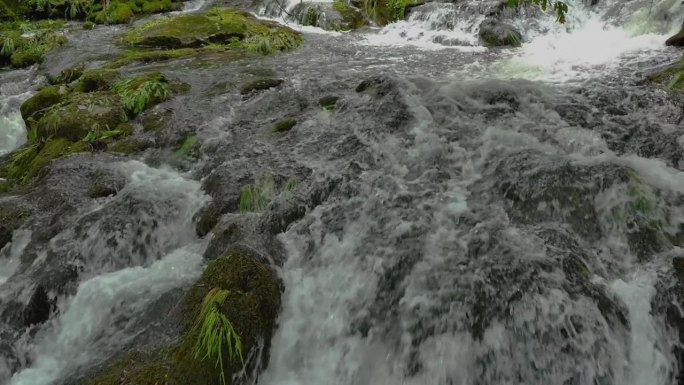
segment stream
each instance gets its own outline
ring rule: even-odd
[[[662,43],[680,28],[684,12],[678,1],[602,0],[595,6],[572,0],[566,25],[543,13],[510,20],[524,34],[523,46],[512,50],[479,47],[476,30],[482,19],[482,2],[467,0],[450,4],[432,3],[413,9],[405,21],[343,33],[301,26],[272,13],[258,17],[278,20],[304,33],[305,45],[292,52],[243,61],[204,58],[131,65],[127,70],[157,70],[191,85],[190,91],[156,107],[155,113],[168,117],[169,134],[140,155],[78,154],[53,162],[44,181],[25,197],[0,195],[0,207],[12,206],[35,213],[0,251],[0,385],[75,385],[125,350],[162,345],[176,335],[165,326],[174,316],[174,304],[202,273],[206,251],[219,235],[197,236],[195,215],[207,206],[234,207],[242,185],[265,175],[297,179],[296,199],[307,211],[286,228],[271,232],[276,246],[249,244],[269,253],[285,288],[268,364],[257,380],[260,385],[671,385],[684,383],[677,314],[684,290],[673,269],[673,259],[684,258],[684,131],[682,106],[644,78],[681,58],[681,52]],[[84,60],[96,66],[103,56],[118,51],[113,40],[127,27],[109,26],[90,31],[69,30],[69,43],[52,54],[36,69],[0,71],[0,157],[27,142],[19,107],[51,75]],[[235,86],[263,72],[285,80],[282,86],[251,97],[240,96]],[[195,162],[179,162],[164,147],[190,133],[197,137],[200,154]],[[117,195],[95,199],[86,198],[87,180],[97,173],[116,185]],[[297,127],[276,139],[263,128],[286,116],[297,116]],[[219,223],[261,221],[268,217],[243,217],[233,208]],[[30,322],[35,302],[50,304],[40,323]],[[322,110],[317,100],[330,94],[339,98],[334,111]],[[210,4],[197,1],[188,4],[188,13],[204,9]],[[263,240],[256,230],[245,243]]]

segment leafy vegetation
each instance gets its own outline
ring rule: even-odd
[[[507,5],[510,7],[514,7],[521,6],[529,4],[533,4],[539,6],[544,12],[548,9],[552,9],[556,15],[557,21],[561,23],[565,23],[566,19],[566,15],[568,11],[568,7],[566,3],[562,1],[552,0],[507,0]]]
[[[62,23],[43,23],[37,24],[15,23],[0,24],[0,67],[8,65],[17,68],[27,67],[33,64],[42,62],[43,56],[52,49],[57,46],[67,42],[67,38],[62,34],[55,31],[57,25],[61,27]]]
[[[169,99],[172,95],[169,84],[163,74],[158,72],[147,75],[138,76],[116,82],[113,87],[120,97],[123,104],[128,112],[134,115],[139,114],[150,106]]]
[[[86,385],[117,385],[124,384],[147,385],[185,385],[232,384],[243,383],[242,379],[233,382],[233,375],[247,373],[259,362],[265,362],[280,305],[281,287],[276,275],[262,261],[262,257],[250,250],[242,247],[229,249],[222,255],[211,261],[198,281],[186,296],[182,334],[176,343],[148,352],[134,352],[125,356],[109,368],[88,380]],[[232,344],[233,353],[229,353],[228,344]],[[240,350],[235,349],[240,340]]]
[[[197,339],[194,349],[194,359],[207,359],[214,360],[216,365],[219,369],[219,377],[222,385],[226,385],[226,380],[224,366],[223,362],[224,350],[226,351],[229,359],[233,361],[239,361],[244,369],[244,362],[242,352],[242,345],[241,340],[227,316],[221,312],[220,308],[230,294],[229,290],[213,288],[206,294],[201,307],[200,313],[194,327],[196,329]]]

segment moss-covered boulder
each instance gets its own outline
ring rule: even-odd
[[[684,25],[681,30],[675,35],[667,39],[665,44],[668,46],[675,46],[680,47],[684,46]]]
[[[211,44],[217,44],[228,45],[266,53],[288,50],[297,47],[301,42],[301,35],[293,30],[273,22],[261,21],[246,12],[228,8],[214,8],[206,13],[189,15],[171,16],[156,19],[137,27],[124,34],[122,38],[124,42],[140,47],[169,49],[202,47]]]
[[[368,24],[361,10],[350,5],[344,0],[337,0],[332,3],[328,2],[309,2],[297,4],[293,9],[289,11],[292,17],[296,19],[301,25],[314,26],[327,30],[342,31],[348,31],[360,28]]]
[[[128,354],[112,366],[93,378],[86,381],[86,385],[117,385],[121,384],[150,385],[160,384],[173,385],[209,385],[221,383],[221,366],[217,365],[217,357],[204,358],[203,354],[196,355],[195,351],[203,322],[201,309],[211,294],[221,291],[227,294],[224,300],[218,303],[216,309],[223,316],[227,318],[241,341],[243,362],[229,356],[224,344],[222,367],[226,384],[233,384],[233,375],[241,373],[251,373],[257,366],[266,364],[271,338],[275,329],[277,315],[280,309],[282,287],[276,275],[265,263],[263,258],[251,250],[240,247],[231,250],[210,262],[202,276],[186,296],[182,336],[171,346],[148,352],[139,352]]]
[[[38,120],[44,115],[48,108],[63,101],[66,95],[66,91],[63,86],[56,85],[43,88],[30,98],[25,101],[20,108],[23,119],[27,120],[27,119],[31,118]]]
[[[516,28],[508,24],[502,22],[496,19],[489,18],[484,20],[479,26],[479,35],[485,46],[490,47],[501,47],[506,46],[519,47],[522,42],[522,35]]]
[[[80,63],[70,67],[69,67],[61,71],[58,75],[51,79],[51,84],[62,84],[66,85],[71,83],[80,78],[83,74],[85,70],[85,63]]]
[[[119,80],[120,74],[118,71],[110,69],[94,69],[92,70],[88,70],[83,73],[73,87],[75,91],[82,92],[105,91],[110,90],[118,78]]]
[[[243,95],[247,95],[253,92],[262,91],[268,89],[277,87],[283,83],[283,79],[271,78],[259,78],[249,82],[240,87],[240,93]]]
[[[8,180],[14,184],[25,184],[34,178],[40,176],[41,172],[52,160],[78,152],[84,152],[88,150],[87,144],[82,142],[75,143],[66,139],[60,138],[49,140],[44,143],[37,143],[31,144],[14,152],[10,158],[10,165],[8,171]]]
[[[63,34],[56,31],[64,23],[56,22],[51,22],[47,23],[35,23],[31,25],[27,24],[14,23],[10,23],[6,25],[0,25],[0,67],[10,65],[15,68],[23,68],[38,63],[42,62],[44,55],[55,47],[67,42],[67,38]],[[26,36],[25,32],[32,32]]]
[[[101,131],[112,130],[120,123],[126,119],[126,113],[120,99],[117,95],[100,91],[89,93],[74,93],[64,102],[52,107],[37,123],[37,133],[39,138],[46,139],[50,137],[57,137],[77,141],[85,137],[89,132],[94,130]]]
[[[275,123],[271,129],[271,132],[276,133],[285,132],[290,130],[297,124],[297,120],[295,118],[291,117],[287,117]]]

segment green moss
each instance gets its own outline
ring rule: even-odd
[[[142,12],[147,14],[148,13],[158,13],[163,12],[172,11],[178,8],[169,0],[152,0],[150,1],[144,1],[142,7]]]
[[[125,51],[115,58],[110,61],[107,65],[110,68],[118,68],[133,63],[138,62],[145,63],[161,61],[195,55],[199,51],[191,48],[182,48],[180,49],[158,50],[150,50],[130,49]]]
[[[339,99],[337,96],[326,96],[320,99],[319,100],[319,105],[324,109],[329,111],[335,108],[336,104]]]
[[[250,352],[261,354],[256,348],[263,344],[263,351],[268,352],[280,303],[282,288],[275,274],[261,260],[260,256],[245,248],[232,248],[224,255],[213,260],[207,267],[198,282],[194,285],[185,298],[185,303],[183,327],[184,333],[174,345],[149,352],[137,352],[128,354],[111,367],[88,381],[86,385],[113,385],[124,384],[147,385],[163,384],[168,385],[198,385],[219,384],[220,371],[214,361],[195,357],[194,351],[199,331],[193,327],[197,321],[204,298],[212,290],[217,289],[230,291],[229,295],[218,309],[231,323],[242,340],[244,356],[248,357]],[[230,359],[224,349],[224,372],[226,383],[233,384],[232,375],[243,371],[242,363]],[[252,363],[262,360],[256,358]]]
[[[175,157],[180,158],[191,156],[189,157],[195,157],[199,156],[199,145],[197,139],[194,135],[188,135],[183,141],[181,145],[175,153]]]
[[[89,16],[90,21],[92,21],[98,24],[125,24],[130,23],[133,19],[135,14],[129,3],[121,2],[114,0],[112,0],[107,8],[100,11]]]
[[[336,11],[341,14],[343,23],[338,26],[337,30],[354,30],[362,27],[368,24],[361,11],[351,6],[344,0],[336,0],[333,2],[333,6]]]
[[[93,130],[102,131],[112,130],[122,122],[126,120],[125,110],[118,96],[107,92],[97,91],[88,93],[74,93],[65,101],[50,108],[38,122],[37,127],[37,134],[39,138],[46,139],[50,137],[64,138],[74,141],[80,140]]]
[[[109,145],[108,151],[114,153],[128,154],[132,154],[140,151],[144,149],[144,146],[137,140],[133,138],[125,138]]]
[[[149,74],[134,76],[118,82],[114,86],[115,89],[128,113],[132,115],[136,115],[157,104],[170,99],[173,95],[170,84],[162,73],[158,72],[149,73]]]
[[[260,78],[253,81],[249,82],[245,84],[241,87],[240,91],[242,95],[246,95],[252,92],[265,90],[271,88],[277,87],[283,83],[283,79],[267,78]]]
[[[23,118],[26,120],[31,117],[37,120],[41,118],[44,115],[48,108],[59,103],[64,100],[66,93],[62,86],[54,85],[43,88],[30,98],[25,101],[20,108],[21,113]]]
[[[119,79],[120,75],[118,71],[110,69],[94,69],[85,71],[72,88],[76,91],[81,92],[106,91],[111,90],[115,82]]]
[[[297,123],[296,119],[291,117],[286,117],[288,118],[283,119],[278,122],[271,128],[271,132],[275,133],[284,132],[291,130],[296,124]]]
[[[93,199],[116,195],[116,190],[111,187],[100,181],[94,181],[89,187],[87,193],[88,196]]]
[[[81,142],[75,143],[65,139],[56,139],[50,140],[43,144],[33,144],[15,151],[10,158],[11,162],[8,172],[8,181],[13,184],[25,184],[34,178],[40,175],[45,166],[49,164],[52,160],[78,152],[84,152],[88,150],[87,144]]]
[[[0,0],[0,22],[20,19],[24,16],[29,15],[30,9],[26,1],[18,0]]]
[[[78,79],[82,76],[85,70],[85,64],[81,63],[65,69],[61,71],[59,75],[50,80],[52,84],[69,84]]]
[[[94,22],[90,21],[87,21],[83,23],[82,28],[85,30],[92,30],[94,29],[96,25]]]
[[[301,44],[301,37],[299,33],[276,23],[258,20],[249,13],[228,8],[214,8],[203,15],[197,14],[159,18],[132,29],[121,37],[124,42],[137,46],[171,49],[182,48],[194,48],[211,44],[219,44],[264,53],[267,47],[269,52],[282,51],[295,48]]]
[[[11,64],[12,67],[19,68],[27,67],[34,64],[42,62],[43,56],[55,47],[67,42],[67,38],[62,34],[56,33],[50,30],[46,30],[30,31],[34,34],[29,37],[23,37],[22,34],[26,30],[12,30],[0,32],[0,44],[2,44],[0,51],[0,65],[4,65]]]

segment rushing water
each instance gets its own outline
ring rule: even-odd
[[[26,306],[41,285],[53,284],[52,270],[69,283],[44,288],[55,303],[49,319],[40,326],[0,324],[0,334],[8,343],[0,345],[0,382],[15,385],[61,384],[126,347],[149,326],[147,309],[172,290],[187,288],[200,274],[205,243],[194,235],[193,215],[210,201],[201,184],[217,174],[235,183],[245,175],[256,176],[264,169],[285,175],[301,172],[306,188],[330,181],[329,195],[280,236],[288,258],[278,270],[286,289],[267,369],[258,379],[264,385],[360,385],[364,384],[469,385],[518,384],[523,385],[672,385],[680,368],[674,353],[679,338],[655,302],[672,273],[671,257],[683,255],[677,240],[684,222],[681,109],[661,91],[641,82],[647,72],[679,59],[679,51],[662,46],[666,37],[678,28],[683,14],[677,2],[627,4],[614,0],[588,8],[580,1],[571,1],[571,17],[563,27],[544,14],[509,21],[523,31],[524,45],[517,49],[488,49],[478,46],[477,31],[486,2],[432,3],[414,10],[405,21],[361,32],[333,33],[298,27],[305,33],[307,44],[296,52],[240,63],[193,66],[188,62],[147,65],[193,84],[191,94],[169,103],[175,126],[192,129],[201,143],[202,159],[188,174],[112,158],[67,161],[46,184],[59,196],[70,178],[91,166],[122,181],[117,195],[83,203],[57,221],[65,226],[47,235],[35,223],[16,231],[0,254],[0,310]],[[36,86],[32,71],[2,73],[0,129],[0,156],[25,141],[18,107]],[[70,45],[49,59],[55,69],[108,50],[120,27],[98,29],[98,44],[84,32],[73,32]],[[236,72],[269,69],[286,79],[286,86],[249,99],[220,89]],[[287,114],[297,114],[298,126],[281,139],[262,135],[262,128]],[[335,112],[322,111],[315,102],[327,93],[341,96]],[[198,0],[185,9],[192,12],[206,5]],[[78,279],[64,272],[78,270]]]

